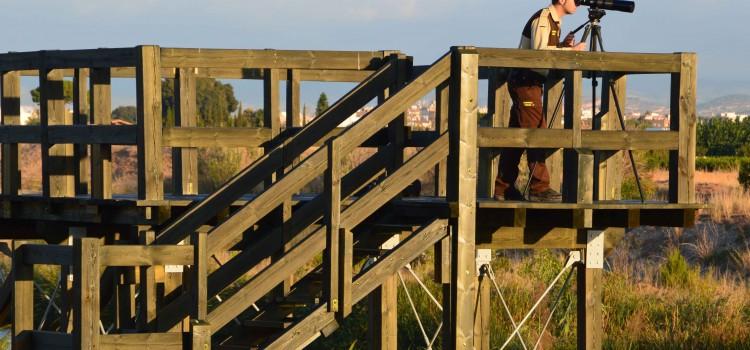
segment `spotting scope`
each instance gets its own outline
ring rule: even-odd
[[[625,12],[630,13],[634,12],[635,8],[635,2],[631,1],[617,0],[575,0],[576,5],[580,5],[587,6],[593,9],[609,10]]]

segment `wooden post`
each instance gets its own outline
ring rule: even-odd
[[[76,125],[88,125],[89,121],[89,105],[87,80],[89,75],[89,69],[75,69],[73,81],[73,106],[74,119],[73,122]],[[90,174],[90,162],[88,154],[88,144],[76,144],[74,147],[74,157],[77,163],[75,170],[76,195],[89,194]]]
[[[593,231],[588,231],[588,237],[585,252],[585,263],[578,265],[577,277],[578,317],[578,348],[584,350],[597,350],[602,348],[603,334],[602,291],[602,284],[604,253],[604,231]]]
[[[300,90],[301,70],[289,69],[287,72],[286,99],[286,128],[296,127],[300,127],[304,125],[303,117],[300,113]]]
[[[91,70],[90,85],[91,117],[94,125],[111,125],[111,74],[109,68],[96,68]],[[112,160],[111,145],[97,144],[91,146],[91,193],[93,198],[100,199],[107,199],[112,198]]]
[[[491,286],[492,282],[486,271],[483,268],[480,272],[478,279],[478,287],[477,304],[474,323],[474,347],[478,350],[489,350],[490,338],[490,325],[491,319],[490,315],[491,309],[490,299],[491,293]]]
[[[563,79],[557,78],[547,80],[545,85],[544,104],[544,109],[546,112],[546,123],[550,123],[553,118],[555,118],[555,122],[552,126],[553,129],[560,129],[564,127],[563,109],[561,107],[557,112],[557,117],[554,116],[555,109],[564,87]],[[561,189],[563,174],[563,150],[555,150],[545,161],[550,177],[550,187],[554,189]]]
[[[405,114],[402,113],[388,124],[388,137],[390,144],[395,145],[395,151],[392,156],[390,163],[385,169],[389,174],[396,171],[404,162],[405,130]],[[408,81],[412,66],[411,58],[399,53],[399,54],[394,53],[390,57],[396,68],[393,71],[395,75],[393,83],[389,89],[389,94],[394,95],[405,86]]]
[[[507,82],[505,78],[505,72],[498,69],[490,69],[488,84],[488,113],[483,120],[480,120],[480,125],[484,127],[505,127],[509,118],[510,108],[510,97],[508,91]],[[497,150],[491,149],[481,149],[479,155],[478,188],[478,196],[488,198],[492,198],[494,194],[494,184],[498,173],[499,159]]]
[[[2,101],[0,107],[2,114],[2,125],[20,125],[20,95],[21,93],[20,76],[18,72],[7,72],[2,75]],[[21,176],[18,163],[19,157],[19,153],[18,144],[2,144],[2,191],[3,195],[17,195],[21,185]],[[4,209],[6,217],[10,217],[9,207]]]
[[[441,240],[434,245],[434,253],[435,257],[434,266],[434,278],[435,282],[441,284],[442,288],[442,305],[443,309],[442,314],[443,327],[441,332],[441,336],[443,340],[442,344],[442,348],[446,350],[450,349],[450,343],[448,340],[450,336],[451,312],[451,296],[450,298],[451,290],[451,237],[449,236]]]
[[[477,158],[477,107],[478,85],[478,55],[475,48],[467,47],[453,47],[452,52],[449,128],[450,138],[450,151],[448,159],[448,186],[447,191],[448,201],[455,210],[450,221],[452,229],[451,270],[452,277],[451,290],[451,329],[449,341],[452,349],[473,349],[473,321],[476,293],[475,238],[476,212]]]
[[[695,184],[694,179],[695,165],[697,118],[696,110],[697,56],[693,53],[681,53],[681,71],[672,75],[670,130],[679,132],[679,150],[670,152],[670,163],[669,199],[671,203],[695,203]]]
[[[197,320],[192,320],[190,324],[191,342],[191,350],[211,350],[211,325],[205,321]]]
[[[590,191],[593,195],[593,184],[592,180],[593,172],[593,153],[589,150],[581,149],[581,130],[582,74],[581,70],[566,73],[565,90],[565,115],[564,120],[566,129],[573,129],[572,149],[565,149],[563,155],[563,163],[564,167],[562,188],[563,202],[572,203],[590,202],[593,199],[586,194]]]
[[[398,279],[396,275],[386,277],[381,285],[372,292],[368,298],[368,314],[369,318],[368,329],[368,349],[373,350],[398,350],[397,336],[398,332],[397,325],[397,297]]]
[[[328,205],[325,216],[327,228],[326,233],[326,249],[324,255],[325,259],[324,264],[327,282],[325,285],[325,294],[327,299],[329,312],[337,312],[339,301],[339,285],[338,287],[340,269],[339,252],[340,239],[339,233],[341,209],[341,174],[342,169],[340,148],[334,137],[328,141],[328,167],[325,173],[325,181],[326,201]]]
[[[436,103],[435,126],[436,131],[440,134],[448,131],[449,83],[443,83],[436,90]],[[435,166],[434,192],[435,196],[445,197],[446,192],[447,160],[443,159]]]
[[[101,244],[101,240],[97,238],[75,238],[74,243],[74,288],[75,294],[73,349],[98,349],[100,336],[100,299],[99,301],[101,271],[99,251]]]
[[[207,318],[207,307],[208,297],[207,276],[208,260],[206,243],[207,239],[207,232],[197,232],[192,235],[191,239],[194,249],[194,265],[192,269],[191,287],[193,298],[193,312],[190,314],[193,319],[203,320]]]
[[[40,74],[40,110],[42,167],[42,192],[45,197],[73,197],[75,193],[74,167],[73,156],[73,144],[49,144],[47,131],[49,125],[72,125],[72,115],[67,115],[65,107],[62,70],[56,69],[41,69]]]
[[[12,245],[13,250],[12,261],[13,295],[13,305],[12,310],[13,314],[12,325],[12,349],[31,349],[31,336],[27,333],[34,330],[33,318],[34,314],[34,309],[33,266],[25,264],[23,254],[21,248],[26,242],[13,240]]]
[[[196,79],[192,69],[186,68],[178,68],[176,71],[174,96],[176,100],[175,107],[175,127],[193,127],[197,126]],[[172,167],[173,175],[173,193],[176,195],[191,195],[198,194],[198,175],[197,162],[198,152],[196,148],[172,148],[173,163]]]
[[[142,332],[156,329],[156,291],[155,270],[155,266],[142,266],[140,269],[140,289],[139,296],[140,312],[138,319],[137,329]],[[139,239],[141,245],[149,245],[155,239],[155,232],[149,229],[139,230]]]
[[[128,329],[135,329],[136,327],[134,322],[136,315],[136,306],[134,301],[136,292],[135,287],[135,272],[133,267],[121,267],[115,275],[116,309],[116,316],[117,328],[121,330]]]
[[[343,320],[351,314],[352,310],[352,286],[353,254],[353,233],[345,228],[339,228],[339,261],[340,265],[339,274],[339,280],[338,284],[339,290],[338,294],[340,302],[338,313],[339,320]]]
[[[137,51],[136,74],[137,96],[137,117],[138,191],[138,199],[153,200],[163,199],[162,147],[162,112],[161,89],[161,73],[160,50],[159,46],[138,46]]]

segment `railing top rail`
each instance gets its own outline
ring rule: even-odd
[[[686,54],[692,55],[692,53],[636,53],[602,52],[555,51],[514,49],[502,48],[477,48],[479,55],[479,66],[484,67],[514,68],[551,69],[574,70],[587,70],[632,73],[680,73],[682,56]]]
[[[0,55],[0,71],[34,70],[44,68],[48,69],[67,68],[89,68],[112,67],[134,67],[136,64],[137,48],[103,48],[101,49],[67,50],[50,50],[27,52],[11,52]]]

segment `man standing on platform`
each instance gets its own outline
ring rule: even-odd
[[[519,47],[521,49],[546,50],[572,50],[581,51],[585,49],[585,43],[574,44],[574,34],[569,34],[564,41],[560,41],[562,17],[575,13],[577,8],[576,0],[553,0],[551,5],[535,13],[525,25]],[[542,109],[543,86],[548,74],[548,70],[515,69],[509,74],[508,87],[513,102],[509,124],[510,128],[548,128]],[[499,200],[524,200],[523,194],[515,187],[519,172],[518,166],[524,149],[516,148],[506,148],[501,150],[499,170],[495,185],[495,198]],[[548,202],[560,202],[561,194],[549,187],[550,179],[545,163],[545,149],[527,149],[528,168],[532,171],[529,199],[533,201]]]

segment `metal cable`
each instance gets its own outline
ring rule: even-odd
[[[540,332],[539,337],[537,341],[534,346],[533,350],[537,349],[542,339],[544,333],[549,325],[554,314],[558,306],[562,296],[566,289],[570,281],[570,279],[573,274],[573,269],[571,269],[567,276],[563,285],[558,293],[552,309],[548,318],[546,321],[544,326]]]
[[[509,318],[514,329],[518,327],[517,326],[502,293],[499,288],[498,284],[497,284],[495,275],[491,265],[487,264],[488,265],[484,265],[489,276],[492,281],[496,291],[500,299],[508,317]],[[516,334],[524,350],[528,350],[527,349],[525,342],[520,332]]]
[[[425,344],[429,347],[430,340],[424,328],[420,318],[414,304],[404,280],[401,274],[400,269],[397,273],[400,280],[406,294],[411,307],[423,336],[425,341]]]
[[[417,281],[418,283],[427,294],[440,311],[443,311],[442,305],[441,305],[421,280],[412,269],[410,264],[406,264],[406,268]]]

